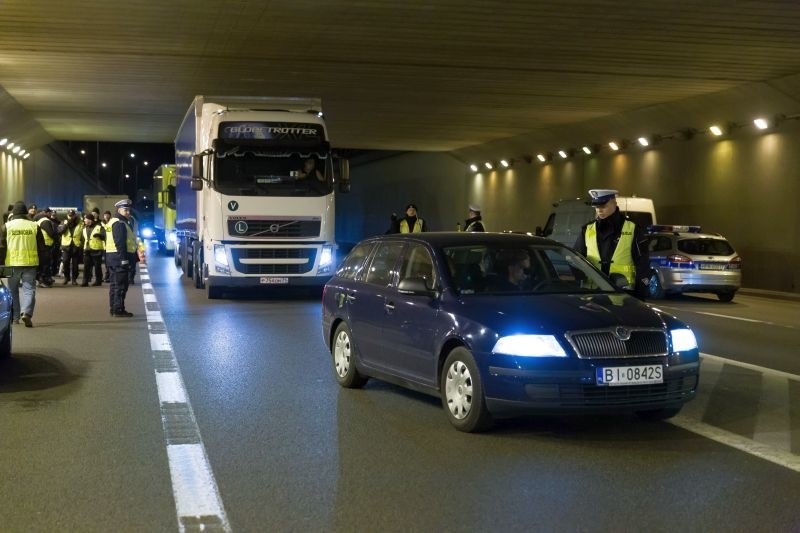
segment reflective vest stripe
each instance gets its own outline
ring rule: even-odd
[[[106,244],[105,248],[107,253],[114,253],[118,252],[113,237],[113,225],[118,222],[123,223],[126,230],[126,251],[130,253],[136,252],[136,241],[133,232],[128,223],[123,221],[120,219],[115,217],[109,221],[108,226],[111,230],[106,233]]]
[[[100,225],[95,225],[90,228],[84,227],[83,236],[84,236],[85,248],[90,250],[99,251],[104,249],[104,240],[95,238],[95,235],[98,235],[102,229]]]
[[[38,249],[36,235],[39,230],[39,226],[32,221],[25,219],[12,219],[6,223],[6,228],[7,252],[5,260],[5,265],[10,266],[35,266],[39,265]]]
[[[621,234],[614,251],[609,269],[609,273],[618,273],[624,275],[629,284],[633,285],[635,280],[635,266],[633,262],[632,251],[635,225],[631,220],[626,220],[623,224]],[[597,238],[596,223],[594,222],[586,226],[585,240],[587,251],[587,258],[596,268],[601,269],[601,261],[599,249],[597,243]]]
[[[417,218],[412,233],[422,233],[422,219]],[[409,228],[407,220],[403,219],[400,223],[400,233],[409,233]]]
[[[73,229],[71,234],[68,227],[67,230],[61,237],[61,245],[67,247],[71,244],[73,244],[80,247],[83,224],[79,222]]]
[[[53,245],[55,241],[54,240],[46,231],[42,230],[43,237],[44,239],[45,245],[49,247]],[[46,218],[41,218],[37,221],[37,225],[41,228],[44,222],[50,220]]]

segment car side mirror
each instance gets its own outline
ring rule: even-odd
[[[609,277],[612,283],[616,288],[624,290],[630,290],[633,288],[629,284],[627,278],[623,274],[617,273],[611,273]]]
[[[403,279],[398,285],[398,290],[401,294],[434,296],[437,292],[429,287],[425,278],[418,277],[417,277]]]
[[[535,229],[535,235],[540,237],[544,236],[544,234],[541,226],[536,226]]]

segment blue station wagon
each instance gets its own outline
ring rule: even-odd
[[[623,292],[624,277],[607,278],[573,250],[548,239],[516,234],[446,232],[379,236],[356,244],[324,289],[322,326],[336,380],[345,388],[363,387],[369,378],[380,379],[440,397],[450,422],[461,431],[478,431],[490,428],[494,418],[526,413],[634,412],[645,418],[660,419],[674,416],[695,393],[699,376],[699,351],[694,334],[683,322]]]

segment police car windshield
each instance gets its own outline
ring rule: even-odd
[[[308,153],[282,153],[260,152],[246,146],[230,146],[225,150],[217,153],[215,157],[214,188],[224,194],[242,196],[273,196],[296,197],[323,196],[332,193],[332,181],[328,154]],[[309,159],[314,162],[308,164]],[[322,178],[318,178],[317,171]]]
[[[449,246],[443,249],[454,288],[461,294],[495,295],[509,294],[608,293],[617,290],[584,259],[569,248],[557,246],[523,246],[513,247],[498,245]]]

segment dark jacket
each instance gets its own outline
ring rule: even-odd
[[[58,243],[59,239],[59,235],[56,230],[56,226],[46,213],[42,212],[35,216],[34,221],[38,223],[42,218],[46,221],[39,224],[41,231],[49,235],[51,239],[53,239],[54,243]]]
[[[486,231],[482,223],[482,218],[480,214],[476,216],[471,218],[466,219],[464,224],[465,231],[476,232],[484,232]],[[472,227],[469,225],[472,224]]]
[[[120,219],[111,226],[111,233],[117,252],[106,251],[106,264],[110,267],[128,266],[130,269],[135,261],[134,256],[137,254],[127,252],[126,230],[133,232],[129,220],[118,213],[114,218]],[[122,263],[123,261],[128,261],[124,266]]]

